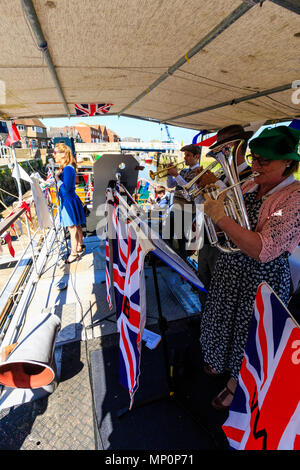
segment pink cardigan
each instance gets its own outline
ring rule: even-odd
[[[296,248],[300,242],[300,182],[293,180],[291,177],[284,181],[292,179],[292,183],[285,185],[279,185],[278,189],[271,191],[272,194],[266,195],[259,212],[256,230],[262,241],[262,249],[259,256],[260,262],[267,262],[273,260],[285,251],[292,253]],[[253,181],[249,181],[242,185],[243,194],[253,191],[257,185]]]

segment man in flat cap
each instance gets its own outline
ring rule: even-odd
[[[193,204],[185,199],[182,193],[182,187],[194,178],[199,171],[201,155],[201,147],[192,144],[181,147],[181,150],[184,154],[184,159],[188,168],[185,168],[180,171],[176,168],[171,168],[168,170],[167,183],[167,188],[175,188],[172,209],[170,213],[170,241],[175,250],[175,247],[173,241],[176,237],[178,245],[178,253],[185,259],[188,255],[186,248],[187,238],[187,232],[192,230],[191,222],[189,223],[184,223],[184,217],[189,220],[193,218],[195,209]]]
[[[195,170],[200,167],[201,151],[201,147],[192,144],[181,147],[181,151],[184,152],[184,158],[186,165],[190,168],[185,168],[178,172],[177,168],[170,168],[168,171],[167,183],[167,187],[171,188],[175,187],[174,202],[183,203],[187,203],[182,194],[181,193],[182,186],[183,186],[193,179],[197,173]]]

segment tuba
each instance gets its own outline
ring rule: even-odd
[[[226,196],[224,199],[224,207],[226,215],[234,219],[238,224],[247,229],[251,230],[241,188],[241,183],[247,180],[254,178],[257,174],[253,173],[242,181],[239,180],[237,169],[237,156],[240,148],[243,144],[244,140],[239,139],[226,142],[226,147],[230,147],[230,151],[224,153],[220,151],[225,144],[217,148],[219,152],[214,155],[214,157],[220,164],[227,179],[229,186],[222,190],[214,188],[215,189],[207,189],[207,193],[211,198],[216,200],[222,193],[227,192]],[[211,219],[204,213],[204,224],[210,244],[217,247],[221,251],[227,253],[235,253],[240,251],[240,249],[236,247],[225,233],[221,232],[222,235],[225,240],[225,244],[220,243],[219,236]]]

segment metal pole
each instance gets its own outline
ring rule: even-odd
[[[126,110],[139,101],[150,92],[164,81],[176,71],[183,65],[191,58],[202,50],[206,46],[210,43],[242,16],[250,10],[260,0],[254,0],[250,3],[246,2],[242,3],[214,28],[192,48],[183,56],[172,66],[163,74],[156,80],[144,91],[139,95],[119,112],[119,115],[122,115]]]
[[[22,195],[21,182],[19,166],[18,164],[14,147],[12,147],[12,152],[15,169],[16,178],[18,189],[18,195],[19,201],[21,204],[22,200]],[[36,265],[34,249],[29,225],[28,220],[26,215],[25,217],[28,236],[30,243],[32,252],[32,256],[35,272],[38,277],[38,275],[37,266]]]
[[[54,179],[55,189],[56,193],[57,205],[59,219],[60,221],[60,209],[59,196],[59,192],[56,179],[55,178],[55,170],[54,161],[55,160],[51,159],[52,160],[49,166],[50,169],[53,177]],[[70,253],[69,250],[67,239],[66,228],[61,225],[60,227],[63,229],[64,238],[67,254],[67,258],[68,258]]]
[[[70,112],[65,98],[53,63],[51,56],[48,49],[48,45],[43,33],[40,23],[33,5],[32,0],[22,0],[22,4],[23,10],[29,22],[38,44],[39,49],[41,50],[44,55],[50,73],[52,77],[59,95],[61,99],[65,109],[67,116],[70,117]]]
[[[15,167],[16,179],[18,190],[18,194],[19,202],[22,202],[22,196],[21,181],[19,167],[17,161],[15,150],[14,146],[13,148],[12,146],[12,152],[13,160]]]
[[[291,84],[289,83],[284,85],[274,88],[262,91],[263,92],[258,92],[245,96],[237,98],[210,106],[203,108],[198,109],[194,111],[175,116],[167,118],[167,121],[172,121],[193,115],[198,114],[209,111],[240,103],[245,101],[249,101],[254,99],[272,94],[291,89]],[[177,124],[173,122],[173,125],[177,125]]]

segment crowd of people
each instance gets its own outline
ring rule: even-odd
[[[229,407],[234,396],[245,347],[257,289],[261,282],[266,281],[287,307],[292,291],[289,257],[300,243],[300,182],[295,180],[294,174],[299,170],[299,147],[300,131],[284,125],[265,129],[256,137],[251,139],[254,133],[245,131],[241,125],[231,125],[218,131],[215,143],[210,148],[216,155],[220,152],[224,155],[230,153],[235,156],[237,177],[240,181],[247,179],[240,186],[244,206],[246,210],[248,227],[244,226],[230,216],[226,208],[227,189],[228,184],[226,172],[217,178],[211,171],[205,172],[195,183],[200,189],[199,194],[190,201],[185,198],[183,188],[203,172],[200,145],[188,145],[181,148],[187,168],[180,171],[173,165],[169,168],[166,186],[156,186],[156,197],[151,199],[153,209],[164,212],[167,208],[171,229],[169,244],[178,239],[176,250],[184,260],[190,254],[187,243],[186,225],[180,211],[188,209],[195,221],[196,207],[201,203],[206,218],[212,222],[219,236],[220,243],[217,248],[205,233],[202,245],[198,251],[198,274],[207,292],[199,292],[201,304],[200,342],[205,363],[204,372],[213,377],[229,371],[230,378],[226,386],[211,402],[216,409],[225,409]],[[71,242],[71,253],[66,263],[73,263],[84,250],[81,225],[85,223],[85,217],[81,201],[75,192],[76,163],[69,148],[61,143],[54,148],[54,156],[60,170],[55,174],[60,200],[62,225],[69,228]],[[212,189],[222,191],[221,197],[212,197]],[[222,243],[229,242],[234,250],[222,249]],[[181,234],[176,238],[176,222],[178,218]],[[174,191],[173,201],[170,208],[170,191]],[[245,158],[247,148],[250,152]]]

